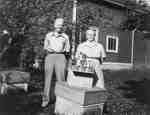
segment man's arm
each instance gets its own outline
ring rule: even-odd
[[[65,52],[70,52],[70,43],[69,38],[66,34],[66,41],[65,48]]]
[[[75,55],[76,60],[78,58],[79,58],[81,51],[80,52],[81,46],[82,45],[78,45],[77,48]]]
[[[44,40],[44,50],[47,51],[49,44],[50,46],[50,41],[48,39],[48,34],[47,34]]]
[[[67,59],[71,58],[70,57],[70,44],[69,37],[66,35],[64,35],[66,39],[65,43],[64,52]]]
[[[43,49],[44,49],[43,53],[43,57],[45,57],[48,53],[48,48],[50,44],[48,40],[48,34],[47,34],[44,40],[44,45]],[[38,55],[36,56],[35,57],[33,67],[38,68],[39,68],[41,60],[40,58],[39,60],[39,55]]]

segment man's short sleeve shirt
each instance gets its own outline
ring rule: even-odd
[[[47,34],[45,40],[44,45],[44,49],[49,50],[47,51],[52,50],[56,52],[62,52],[67,51],[68,52],[70,48],[69,39],[69,37],[64,33],[58,34],[54,32],[51,32]]]

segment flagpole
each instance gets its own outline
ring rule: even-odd
[[[76,22],[77,8],[77,0],[73,0],[73,9],[72,22],[73,26],[72,31],[72,42],[71,55],[72,61],[75,57],[75,45],[76,45],[75,41],[76,37]]]

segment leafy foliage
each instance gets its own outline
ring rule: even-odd
[[[64,6],[63,2],[64,0],[58,2],[53,0],[50,1],[46,0],[3,0],[0,5],[0,23],[1,29],[6,29],[10,32],[10,36],[13,40],[17,35],[18,38],[16,39],[23,39],[21,40],[25,39],[23,45],[22,43],[20,58],[21,63],[20,66],[24,67],[29,66],[27,67],[31,66],[31,65],[36,57],[41,58],[42,58],[43,54],[43,49],[42,51],[44,37],[47,32],[53,29],[53,21],[57,16],[61,16],[60,14],[63,6]],[[19,43],[19,40],[15,41]]]
[[[141,29],[144,23],[145,15],[143,14],[138,14],[133,11],[129,10],[128,12],[127,10],[127,19],[121,24],[121,28],[123,29],[132,30],[136,29],[139,30]]]
[[[10,33],[10,34],[13,40],[15,36],[21,35],[23,37],[20,39],[25,39],[23,45],[22,43],[20,58],[20,66],[24,68],[25,67],[29,67],[33,64],[34,58],[40,58],[42,59],[44,55],[43,48],[43,41],[46,33],[51,30],[53,29],[53,22],[56,17],[64,17],[66,21],[65,24],[66,22],[64,29],[67,30],[67,35],[68,33],[71,38],[72,22],[72,11],[73,3],[72,1],[62,0],[56,1],[58,0],[50,0],[52,1],[46,0],[2,0],[1,4],[0,5],[0,23],[1,29],[7,29]],[[79,25],[77,27],[84,29],[88,27],[90,25],[98,25],[100,20],[99,9],[98,5],[93,5],[92,3],[85,1],[88,3],[82,2],[78,3],[77,25]]]

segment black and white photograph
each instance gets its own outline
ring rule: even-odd
[[[150,115],[150,30],[150,0],[0,0],[0,115]]]

